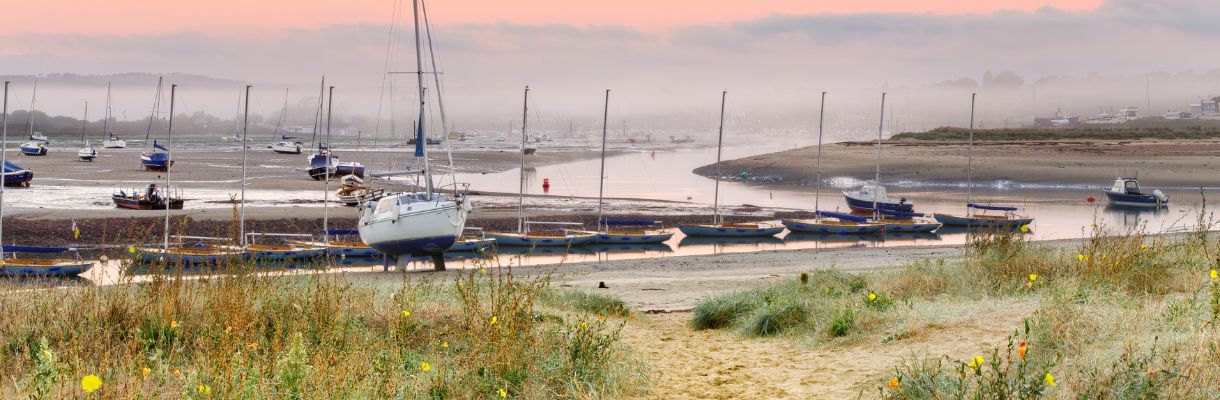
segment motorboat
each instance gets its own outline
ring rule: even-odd
[[[1168,196],[1159,190],[1155,190],[1150,193],[1143,192],[1140,187],[1138,178],[1134,177],[1117,177],[1111,188],[1103,190],[1109,202],[1115,205],[1122,206],[1159,208],[1168,206]]]
[[[156,184],[149,184],[141,193],[133,189],[131,193],[121,190],[116,193],[112,194],[112,200],[118,208],[142,210],[181,209],[183,208],[185,200],[181,198],[180,188],[173,188],[173,190],[165,190]]]

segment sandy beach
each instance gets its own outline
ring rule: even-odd
[[[1128,174],[1137,171],[1143,184],[1150,187],[1196,188],[1220,186],[1220,140],[1064,140],[1059,141],[995,142],[976,142],[974,146],[974,179],[979,182],[1002,181],[1043,184],[1109,186],[1117,173]],[[882,182],[907,182],[918,183],[965,181],[968,148],[965,142],[937,141],[883,141],[881,166]],[[816,177],[816,146],[802,148],[724,161],[721,166],[726,176],[736,176],[741,172],[747,172],[753,180],[778,185],[813,185]],[[822,178],[848,177],[860,180],[872,179],[876,166],[876,142],[849,142],[823,145]],[[714,164],[695,169],[698,174],[709,176],[715,173]]]

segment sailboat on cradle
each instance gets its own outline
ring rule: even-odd
[[[577,246],[591,243],[596,240],[596,234],[588,232],[567,231],[559,232],[531,232],[531,225],[569,225],[573,223],[547,222],[531,222],[525,217],[523,201],[526,177],[525,173],[526,141],[527,140],[529,88],[527,85],[524,90],[522,135],[519,176],[518,213],[518,227],[516,232],[486,232],[485,236],[496,240],[497,246],[545,247],[570,246]]]
[[[66,259],[31,257],[25,256],[19,257],[18,254],[52,254],[68,252],[73,249],[62,247],[53,247],[4,245],[3,226],[3,212],[4,208],[3,195],[4,185],[0,185],[0,276],[17,277],[42,277],[75,276],[90,270],[94,263],[78,259]],[[7,157],[7,139],[8,93],[10,84],[7,80],[4,84],[3,105],[3,113],[0,117],[0,125],[3,132],[0,136],[0,164],[5,165],[7,171],[8,162]],[[9,177],[6,173],[5,178]]]
[[[284,154],[301,154],[304,144],[296,140],[296,136],[289,136],[285,133],[281,133],[281,129],[285,121],[288,108],[288,89],[286,89],[283,107],[275,128],[273,132],[273,140],[280,140],[269,146],[274,152]]]
[[[34,116],[36,101],[37,82],[35,82],[33,88],[33,93],[31,99],[29,110],[27,114],[26,129],[29,141],[21,144],[19,147],[21,154],[28,156],[44,156],[48,154],[48,147],[49,139],[40,132],[34,130]]]
[[[163,77],[159,77],[151,113],[144,143],[144,148],[140,157],[142,167],[147,171],[162,172],[166,172],[172,163],[168,154],[169,148],[159,144],[156,139],[149,141],[155,122],[159,118],[160,110],[161,96],[163,88]],[[172,120],[172,110],[173,106],[171,104],[171,112],[170,119]]]
[[[822,182],[821,171],[821,164],[824,112],[826,92],[822,92],[821,103],[821,109],[819,113],[818,138],[816,169],[816,184],[814,209],[815,217],[811,219],[782,219],[781,222],[789,231],[802,233],[846,235],[859,234],[879,234],[884,226],[878,224],[870,223],[864,217],[841,213],[820,210],[820,191]]]
[[[976,94],[972,94],[969,133],[968,138],[967,197],[967,207],[965,215],[957,215],[941,213],[934,214],[935,219],[947,226],[986,227],[1009,228],[1015,228],[1027,225],[1033,222],[1033,218],[1016,215],[1019,208],[1013,206],[982,204],[974,203],[972,193],[973,186],[972,182],[973,160],[973,131]],[[985,211],[999,211],[1003,214],[995,215],[987,215]]]
[[[679,224],[678,227],[681,232],[688,236],[729,237],[742,237],[773,236],[782,232],[785,228],[758,224],[725,224],[719,212],[718,198],[719,194],[719,184],[722,176],[721,169],[721,154],[723,143],[725,103],[727,99],[727,91],[723,91],[721,104],[716,165],[715,188],[713,210],[713,219],[711,224]]]
[[[89,143],[85,136],[87,124],[88,124],[88,104],[86,101],[85,106],[84,116],[82,120],[81,138],[82,142],[82,148],[78,152],[78,157],[80,161],[87,162],[92,162],[96,157],[98,155],[95,147]]]
[[[873,196],[872,215],[870,222],[882,225],[884,233],[925,233],[934,231],[942,226],[942,223],[929,219],[922,213],[914,212],[913,209],[909,211],[903,211],[896,207],[886,207],[879,196]],[[886,93],[882,93],[881,102],[881,122],[879,126],[876,147],[877,161],[874,182],[880,188],[881,147],[885,116],[885,101]],[[912,204],[908,202],[904,204]]]
[[[432,256],[434,269],[441,270],[445,268],[443,253],[455,243],[464,230],[468,213],[473,209],[466,194],[459,190],[455,181],[452,195],[439,192],[434,186],[433,173],[430,167],[425,137],[425,113],[427,105],[427,97],[424,82],[424,71],[420,16],[420,0],[413,0],[413,13],[417,67],[416,72],[419,95],[419,121],[414,134],[416,141],[414,148],[415,161],[421,168],[415,170],[386,172],[377,176],[412,175],[423,182],[423,191],[389,193],[375,202],[369,202],[361,205],[358,229],[362,241],[374,249],[390,256]],[[438,106],[444,100],[436,77]],[[438,73],[433,62],[433,74]],[[430,45],[428,54],[433,54]],[[424,28],[430,31],[430,25]]]
[[[610,90],[606,89],[606,94],[603,121],[603,129],[601,155],[601,166],[599,175],[598,221],[597,231],[569,230],[564,233],[585,234],[594,234],[596,244],[654,244],[664,242],[672,238],[673,233],[669,231],[653,229],[659,222],[648,220],[644,221],[636,220],[610,220],[605,218],[603,214],[606,146],[607,136],[608,109]],[[611,225],[617,227],[612,229]]]
[[[108,81],[107,90],[107,95],[106,106],[104,114],[105,119],[103,133],[106,135],[102,143],[102,148],[125,148],[127,145],[126,141],[113,133],[110,123],[112,118],[111,91],[111,85]]]

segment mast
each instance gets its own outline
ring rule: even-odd
[[[439,71],[436,65],[436,58],[432,46],[431,30],[428,15],[426,8],[426,1],[421,1],[421,10],[423,13],[425,28],[429,49],[429,54],[435,85],[435,89],[438,98],[437,102],[441,120],[442,128],[442,138],[445,144],[447,158],[451,181],[454,186],[455,196],[457,191],[456,172],[454,166],[450,141],[448,135],[451,130],[447,117],[444,104]]]
[[[282,111],[276,126],[273,133],[273,140],[281,140],[279,134],[280,129],[282,125],[285,120],[288,107],[288,95],[289,89],[286,87],[284,101]]]
[[[311,146],[316,147],[320,149],[321,144],[317,140],[317,136],[319,128],[325,92],[325,76],[322,76],[319,92],[319,100],[315,115],[313,128],[311,136]],[[328,169],[330,164],[330,159],[327,157],[326,162]]]
[[[822,146],[825,99],[827,92],[823,91],[821,95],[821,100],[819,116],[817,149],[816,172],[815,209],[815,218],[817,217],[816,212],[820,210],[820,190],[822,182],[821,171],[821,166]]]
[[[245,225],[245,195],[247,172],[247,147],[246,143],[248,128],[249,97],[252,85],[246,85],[245,92],[245,112],[243,116],[242,123],[241,151],[242,155],[242,169],[240,215],[240,243],[243,248],[246,246]]]
[[[33,86],[30,108],[27,113],[26,130],[26,135],[32,137],[33,133],[33,115],[36,103],[37,80],[35,80]]]
[[[84,115],[82,121],[81,137],[82,139],[82,148],[86,145],[85,133],[87,125],[88,109],[88,102],[86,101],[84,105]]]
[[[967,180],[968,195],[967,204],[967,216],[969,216],[971,211],[970,203],[972,203],[972,155],[973,137],[974,121],[976,93],[972,93],[971,102],[970,124],[968,134],[968,157]]]
[[[873,219],[879,219],[878,201],[878,192],[881,187],[880,181],[881,145],[882,137],[885,121],[885,100],[886,94],[884,91],[881,96],[881,107],[880,120],[877,139],[876,152],[876,166],[874,183],[875,185],[872,195],[873,199]]]
[[[167,158],[166,163],[166,187],[163,196],[165,203],[165,212],[163,248],[167,253],[169,241],[169,229],[171,202],[170,193],[172,163],[173,161],[171,151],[166,151]],[[171,84],[170,111],[167,133],[168,148],[173,148],[172,135],[176,90],[176,84]],[[157,91],[159,96],[160,90]]]
[[[422,157],[423,163],[423,168],[422,172],[426,188],[426,200],[432,200],[433,184],[427,153],[426,136],[422,134],[424,130],[424,116],[426,104],[426,93],[424,85],[424,78],[421,37],[420,32],[420,11],[419,6],[420,0],[413,0],[413,11],[415,35],[417,69],[416,73],[419,93],[419,120],[416,135],[417,140],[416,149],[416,157]]]
[[[720,118],[718,138],[715,185],[713,214],[713,225],[720,223],[720,217],[718,211],[718,205],[719,185],[722,173],[721,168],[721,162],[723,135],[724,119],[725,104],[727,97],[727,90],[722,91],[722,101],[720,111]]]
[[[323,205],[324,211],[323,231],[324,235],[324,239],[323,243],[329,245],[328,223],[329,185],[329,181],[331,177],[329,164],[325,170],[324,183],[324,201]],[[329,86],[329,99],[327,104],[326,125],[326,140],[329,146],[331,122],[331,111],[333,107],[333,94],[334,86]]]
[[[110,140],[110,129],[111,107],[111,85],[109,81],[107,87],[106,107],[104,111],[104,140]]]
[[[525,187],[525,175],[524,168],[526,140],[527,135],[526,131],[528,119],[528,98],[529,88],[527,85],[524,90],[523,111],[523,120],[521,136],[520,162],[519,193],[518,205],[519,211],[519,220],[518,233],[525,233],[525,221],[523,205],[523,194]]]
[[[10,81],[4,81],[3,107],[3,111],[0,115],[0,146],[0,261],[3,261],[3,206],[4,182],[8,179],[7,172],[7,132],[8,128],[7,121],[8,99]]]
[[[603,120],[603,129],[601,155],[601,163],[599,175],[599,189],[598,212],[598,231],[601,231],[603,216],[603,204],[604,182],[605,160],[607,133],[608,111],[608,105],[610,90],[606,88],[605,95],[605,102]]]
[[[162,87],[163,89],[163,77],[159,77],[155,96],[154,97],[154,101],[146,133],[146,137],[144,141],[144,153],[148,154],[148,150],[151,143],[149,140],[155,120],[156,120],[159,109]]]

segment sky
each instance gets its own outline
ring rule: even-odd
[[[636,113],[716,109],[719,91],[727,90],[741,109],[785,110],[810,106],[820,91],[830,91],[863,110],[874,105],[877,91],[905,91],[906,103],[939,103],[939,98],[921,97],[927,86],[967,76],[980,82],[985,71],[1012,71],[1030,84],[1049,76],[1114,77],[1123,83],[1084,95],[1144,103],[1147,95],[1141,86],[1148,74],[1202,73],[1220,68],[1220,2],[1157,0],[796,1],[646,0],[590,1],[536,0],[448,0],[427,3],[451,112],[469,121],[501,121],[519,110],[521,88],[528,84],[535,92],[538,113],[592,115],[605,88],[615,89],[616,111]],[[261,90],[257,108],[272,109],[282,101],[284,87],[311,88],[323,74],[347,96],[341,105],[349,112],[376,113],[385,70],[414,71],[408,3],[399,0],[257,1],[58,0],[30,1],[2,0],[6,26],[0,33],[0,75],[65,73],[100,74],[129,72],[184,73],[252,82]],[[1157,110],[1220,90],[1203,78],[1203,84],[1178,84],[1171,95],[1157,85]],[[198,108],[230,113],[237,88],[225,88]],[[1078,94],[1062,94],[1068,106],[1086,110],[1117,104],[1075,99]],[[80,108],[49,93],[45,102],[49,110],[63,104],[64,113]],[[1046,111],[1023,106],[994,111],[997,117]],[[401,76],[393,81],[400,92],[411,92],[414,82]],[[1047,109],[1056,101],[1050,87],[1039,96]],[[1029,94],[1021,92],[1003,103],[1021,104]],[[301,99],[313,91],[293,89]]]

